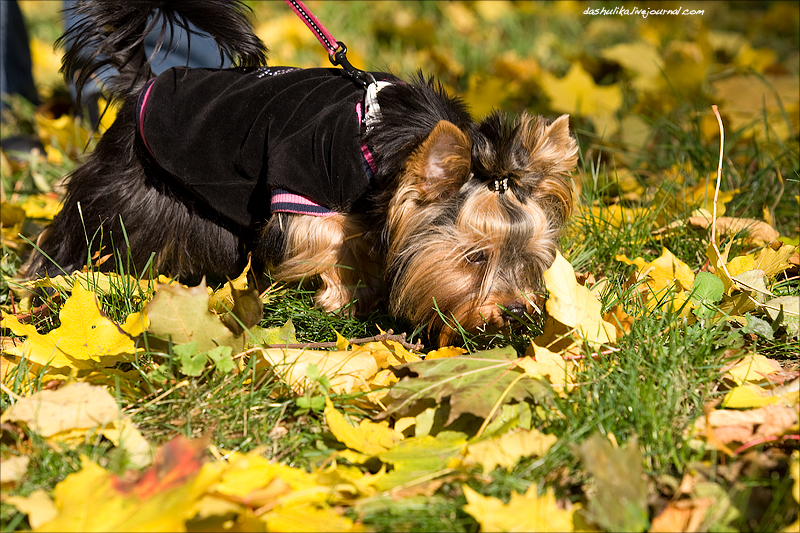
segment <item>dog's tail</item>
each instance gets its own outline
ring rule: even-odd
[[[153,77],[144,44],[145,35],[159,30],[156,51],[166,44],[168,50],[172,45],[175,30],[184,30],[188,36],[208,34],[215,40],[219,48],[221,60],[225,58],[242,66],[256,66],[266,64],[267,49],[254,32],[250,20],[251,10],[239,0],[79,0],[70,8],[78,21],[58,40],[57,45],[65,49],[61,70],[70,82],[74,82],[79,102],[83,87],[87,82],[110,68],[116,69],[118,74],[105,80],[104,86],[114,97],[137,93],[146,81]]]

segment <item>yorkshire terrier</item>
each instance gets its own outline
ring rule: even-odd
[[[113,253],[137,272],[150,268],[188,283],[237,277],[251,257],[253,270],[289,283],[316,277],[321,281],[314,302],[325,311],[367,311],[386,296],[390,313],[427,327],[439,346],[457,341],[459,327],[471,332],[504,327],[533,310],[532,301],[559,245],[559,233],[573,206],[570,173],[576,165],[578,149],[565,114],[552,122],[525,114],[514,120],[497,111],[476,123],[462,101],[422,74],[407,83],[387,73],[374,73],[367,89],[339,68],[266,67],[266,46],[254,35],[248,8],[238,1],[212,0],[149,1],[87,0],[74,8],[84,21],[70,30],[59,41],[68,44],[62,71],[74,80],[79,95],[84,84],[109,66],[119,71],[106,89],[122,103],[116,118],[87,159],[67,180],[63,209],[43,233],[26,273],[31,278],[78,270],[93,258]],[[189,27],[189,23],[217,41],[221,53],[238,64],[228,69],[173,68],[155,77],[141,43],[153,28]],[[116,269],[115,261],[106,261],[98,269]]]

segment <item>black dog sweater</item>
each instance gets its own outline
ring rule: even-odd
[[[360,142],[364,124],[363,110],[365,90],[345,75],[342,70],[329,68],[301,69],[285,67],[259,67],[230,69],[172,68],[147,83],[140,96],[137,108],[137,125],[140,137],[155,163],[173,176],[197,197],[228,219],[245,226],[262,221],[277,211],[322,215],[346,211],[353,202],[366,192],[374,169],[369,150]],[[391,76],[375,73],[377,80]]]

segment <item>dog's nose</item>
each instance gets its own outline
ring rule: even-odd
[[[524,303],[517,301],[507,304],[504,308],[504,315],[508,318],[522,318],[527,311],[527,307]]]

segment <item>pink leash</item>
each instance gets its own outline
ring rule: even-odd
[[[340,66],[357,82],[365,87],[375,82],[374,77],[369,73],[356,68],[351,65],[346,57],[347,47],[342,41],[338,41],[310,11],[301,0],[285,0],[285,2],[306,25],[311,30],[328,53],[330,62],[335,66]]]
[[[323,25],[316,16],[312,14],[301,0],[284,0],[290,6],[297,16],[301,18],[307,26],[315,35],[328,52],[329,56],[333,56],[337,50],[339,43],[329,31]]]

